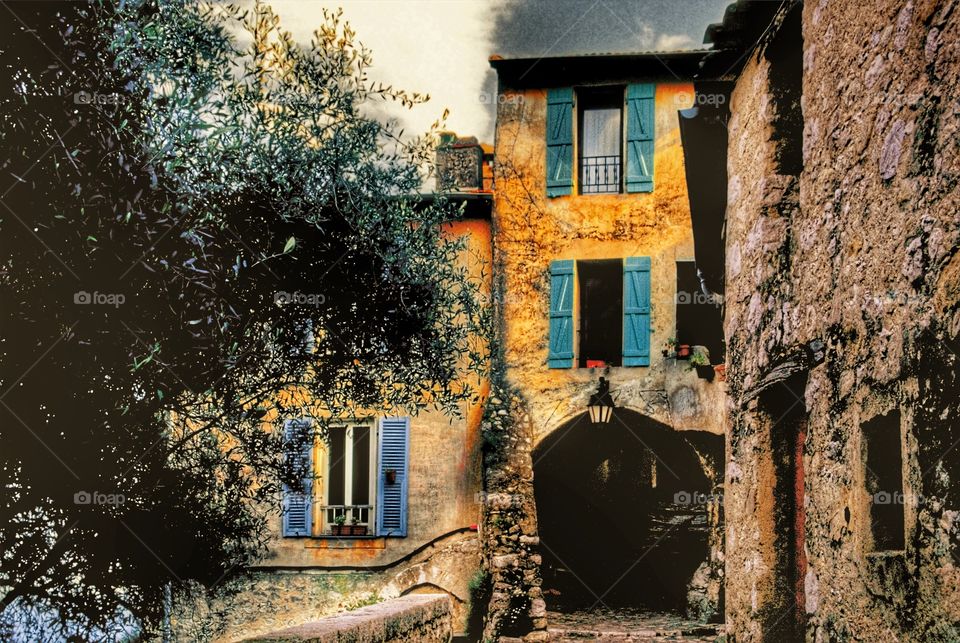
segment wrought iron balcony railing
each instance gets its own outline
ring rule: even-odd
[[[603,156],[581,157],[580,162],[580,192],[584,194],[607,193],[619,193],[621,186],[621,159],[619,155]]]

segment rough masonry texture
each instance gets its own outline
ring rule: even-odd
[[[753,52],[737,78],[732,97],[729,137],[727,224],[726,319],[731,408],[725,480],[727,629],[729,640],[888,640],[951,641],[960,639],[960,571],[958,564],[960,489],[958,339],[960,332],[960,216],[958,212],[958,88],[960,84],[960,9],[957,2],[879,0],[870,4],[814,0],[784,12],[775,36]],[[780,364],[795,362],[814,339],[825,342],[825,362],[810,361],[785,380],[773,383],[769,376]],[[893,526],[903,545],[883,546],[875,523],[887,502],[903,506]],[[867,458],[875,430],[888,435],[893,465]],[[900,499],[879,498],[871,485],[885,476],[903,480]],[[790,115],[798,99],[803,110],[799,128]],[[802,149],[800,167],[790,163],[791,147]],[[803,39],[795,61],[786,51]]]
[[[470,598],[467,586],[470,578],[481,565],[480,546],[475,533],[468,532],[443,539],[427,547],[409,559],[383,569],[358,567],[338,570],[324,569],[250,570],[234,575],[219,585],[215,593],[209,594],[199,589],[179,599],[172,619],[171,630],[174,640],[231,642],[311,622],[382,601],[389,601],[408,596],[443,593],[447,596],[453,631],[462,632]]]
[[[452,637],[452,620],[450,599],[444,594],[424,594],[399,598],[339,615],[244,640],[265,643],[271,642],[306,641],[318,643],[335,643],[348,640],[357,643],[447,643]]]

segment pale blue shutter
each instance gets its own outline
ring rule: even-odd
[[[312,508],[313,453],[312,422],[308,419],[286,421],[284,430],[285,456],[302,482],[298,489],[284,484],[282,491],[283,498],[282,535],[286,537],[311,536]]]
[[[573,182],[573,88],[548,89],[547,98],[546,131],[546,165],[547,179],[546,184],[548,197],[562,196],[571,194]]]
[[[574,260],[557,260],[551,262],[550,269],[549,349],[548,356],[548,364],[550,368],[571,368],[573,364],[573,292]]]
[[[380,419],[377,512],[377,534],[381,536],[394,536],[405,537],[407,533],[407,504],[409,461],[409,434],[410,422],[409,418],[392,417]],[[393,482],[388,481],[388,471],[396,472]]]
[[[627,257],[624,263],[624,333],[623,366],[650,366],[650,296],[651,288],[650,277],[651,261],[649,257]]]
[[[628,85],[626,93],[627,123],[627,157],[626,190],[631,193],[653,191],[654,169],[655,100],[655,85],[649,83]]]

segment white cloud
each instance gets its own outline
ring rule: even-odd
[[[665,33],[658,36],[653,47],[655,51],[663,51],[685,49],[692,48],[694,43],[691,37],[685,34],[667,34]]]

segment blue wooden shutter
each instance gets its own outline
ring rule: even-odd
[[[629,257],[624,260],[624,333],[623,366],[650,366],[650,294],[651,290],[650,275],[651,261],[649,257]]]
[[[573,292],[574,260],[557,260],[550,263],[549,347],[548,364],[550,368],[571,368],[573,364]]]
[[[547,196],[553,197],[571,194],[573,182],[573,88],[548,89],[547,100],[546,139],[546,148]]]
[[[407,506],[409,459],[409,434],[410,422],[409,418],[392,417],[380,419],[377,512],[377,534],[381,536],[396,536],[405,537],[407,533]],[[394,482],[387,482],[387,472],[391,470],[395,472]]]
[[[649,83],[628,85],[626,93],[627,121],[627,157],[626,190],[631,193],[652,191],[654,177],[655,85]]]
[[[313,423],[308,419],[286,421],[284,429],[285,456],[299,476],[302,483],[297,489],[284,484],[282,491],[283,499],[282,536],[310,536],[312,520],[313,440],[311,427]]]

